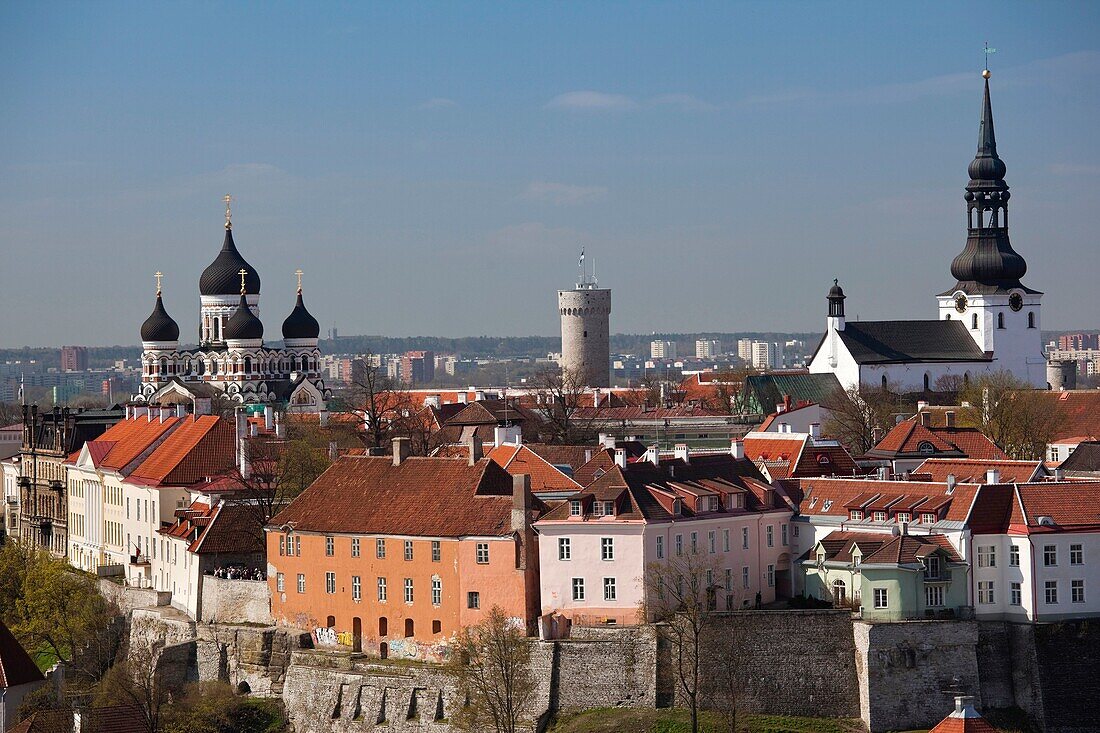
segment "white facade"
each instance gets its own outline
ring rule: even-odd
[[[677,347],[675,342],[663,340],[653,340],[650,345],[650,358],[655,359],[675,359],[677,356]]]
[[[987,370],[991,372],[1008,371],[1021,381],[1038,388],[1046,387],[1046,358],[1043,351],[1040,315],[1041,293],[1029,293],[1021,288],[1002,294],[967,294],[960,291],[937,297],[939,318],[943,320],[962,320],[977,344],[983,351],[992,353],[993,361],[988,363]],[[1018,309],[1011,307],[1014,301]]]
[[[696,358],[703,359],[707,359],[716,357],[722,354],[722,345],[720,340],[696,340]]]

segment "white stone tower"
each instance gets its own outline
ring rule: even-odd
[[[594,272],[590,275],[586,274],[584,266],[584,254],[582,250],[580,261],[580,280],[573,290],[558,290],[558,301],[561,320],[562,351],[561,366],[572,373],[582,375],[587,386],[610,387],[610,365],[609,326],[611,307],[611,290],[598,288]]]

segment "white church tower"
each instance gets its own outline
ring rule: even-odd
[[[989,69],[982,72],[985,79],[977,155],[968,168],[970,178],[964,197],[967,203],[967,239],[964,249],[952,262],[951,273],[958,281],[953,288],[937,296],[940,320],[960,319],[981,350],[993,356],[990,371],[1007,371],[1037,388],[1046,385],[1046,363],[1042,348],[1040,309],[1042,293],[1024,286],[1020,280],[1028,270],[1023,257],[1013,250],[1009,237],[1009,187],[1005,182],[1006,164],[998,157],[989,87]]]

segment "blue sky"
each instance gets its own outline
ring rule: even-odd
[[[4,255],[0,345],[136,343],[138,327],[151,308],[155,269],[165,271],[165,303],[186,337],[197,329],[197,277],[221,246],[221,196],[233,193],[236,242],[263,279],[261,315],[272,338],[294,302],[294,269],[305,269],[306,303],[322,323],[348,334],[516,335],[557,333],[555,289],[572,285],[581,245],[597,263],[601,283],[614,289],[613,331],[820,330],[832,277],[845,286],[850,314],[865,318],[935,318],[933,294],[953,285],[948,266],[965,241],[962,191],[976,143],[983,41],[994,45],[992,90],[999,146],[1013,191],[1012,242],[1030,264],[1025,283],[1045,292],[1044,327],[1100,327],[1096,212],[1100,207],[1100,146],[1094,129],[1100,106],[1100,5],[1085,3],[820,4],[806,3],[224,4],[208,3],[4,3],[0,7],[0,249]]]

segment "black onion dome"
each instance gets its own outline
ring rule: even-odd
[[[317,339],[321,330],[318,321],[309,313],[304,304],[301,291],[298,291],[296,303],[291,313],[282,324],[282,334],[285,339]]]
[[[140,333],[142,341],[149,342],[167,342],[178,341],[179,335],[179,326],[167,313],[163,305],[161,296],[158,292],[153,311],[141,326]]]
[[[1026,260],[1012,248],[1006,231],[1002,229],[971,230],[963,251],[953,259],[951,266],[951,275],[961,282],[973,282],[1005,288],[1021,287],[1020,280],[1027,272]]]
[[[247,340],[262,339],[263,333],[263,325],[259,318],[255,316],[249,307],[245,295],[241,294],[239,304],[237,309],[224,325],[223,336],[225,340]]]
[[[829,298],[843,298],[845,297],[844,293],[842,289],[839,285],[837,280],[834,278],[834,285],[830,289],[828,295]]]
[[[233,295],[239,293],[241,288],[239,271],[243,269],[247,271],[245,278],[245,288],[248,293],[256,294],[260,293],[260,279],[254,268],[241,256],[235,245],[231,229],[227,228],[222,248],[215,260],[204,270],[200,278],[199,286],[201,295]]]

